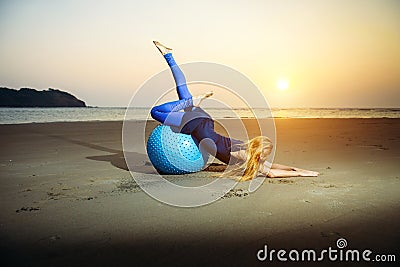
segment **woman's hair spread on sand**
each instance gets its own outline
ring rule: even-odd
[[[246,150],[246,160],[238,165],[234,165],[231,170],[224,173],[226,175],[237,175],[241,172],[244,172],[241,176],[240,181],[245,181],[253,179],[257,174],[260,168],[260,165],[264,164],[267,155],[264,154],[270,153],[273,147],[273,143],[268,137],[262,136],[258,136],[242,144],[239,144],[238,147],[239,149]]]

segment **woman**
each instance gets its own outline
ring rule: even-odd
[[[164,124],[172,127],[176,131],[186,134],[190,134],[198,146],[204,140],[206,150],[215,155],[215,157],[226,164],[230,164],[234,163],[237,167],[227,173],[236,173],[243,170],[241,181],[251,180],[259,174],[265,175],[271,178],[280,177],[311,176],[316,177],[320,173],[278,164],[270,164],[266,159],[271,152],[273,146],[271,141],[268,137],[262,136],[258,136],[246,142],[223,136],[214,131],[214,122],[210,115],[199,107],[200,103],[206,98],[210,97],[213,93],[212,92],[196,97],[192,97],[187,87],[185,76],[175,61],[172,55],[172,49],[167,47],[156,41],[152,41],[166,60],[172,72],[176,85],[179,100],[152,107],[151,114],[154,119]]]

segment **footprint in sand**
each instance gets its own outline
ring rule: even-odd
[[[324,237],[341,237],[342,235],[340,233],[336,232],[320,232],[321,236]]]
[[[38,211],[41,209],[38,207],[21,207],[20,209],[16,210],[16,213],[27,212],[33,212]]]
[[[381,144],[376,144],[372,145],[361,145],[358,147],[366,148],[370,148],[372,150],[378,150],[380,151],[385,150],[389,150],[389,148],[387,147],[385,147]]]
[[[141,190],[140,186],[132,179],[128,179],[130,180],[124,180],[120,181],[120,182],[112,192],[118,191],[119,192],[131,192],[135,193],[136,192],[140,192]]]
[[[241,198],[246,196],[249,195],[249,194],[248,190],[242,189],[231,189],[230,191],[225,194],[225,195],[220,198],[223,199],[235,197],[239,197]]]

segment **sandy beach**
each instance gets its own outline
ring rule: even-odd
[[[348,248],[372,250],[374,254],[394,254],[399,262],[400,229],[400,119],[276,119],[277,147],[275,162],[317,171],[322,174],[316,178],[267,179],[257,191],[250,194],[246,193],[247,183],[243,183],[217,202],[198,208],[179,208],[166,205],[151,198],[138,187],[127,169],[122,150],[121,139],[122,122],[85,122],[0,125],[1,150],[0,155],[0,203],[1,207],[0,226],[0,250],[4,261],[11,265],[98,265],[103,266],[126,264],[133,266],[212,266],[231,265],[254,266],[272,264],[257,260],[256,253],[266,245],[272,249],[295,249],[336,247],[337,238],[346,238]],[[201,172],[170,178],[189,184],[211,179],[212,172]],[[151,168],[144,158],[137,161],[145,170]],[[333,263],[348,266],[357,262]],[[275,259],[274,264],[283,264]]]

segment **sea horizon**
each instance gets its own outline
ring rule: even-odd
[[[232,109],[224,108],[204,108],[214,119],[245,118],[291,118],[386,118],[400,118],[400,108],[356,108],[352,107],[346,108],[327,108],[273,108],[269,109],[263,108],[255,108],[251,110],[244,108],[236,108]],[[92,121],[124,121],[127,107],[92,107],[70,107],[54,108],[28,107],[18,108],[0,107],[0,124],[44,123],[57,122]],[[129,116],[125,119],[134,120],[142,120],[151,119],[150,114],[150,107],[130,107],[129,110],[135,109],[135,112],[129,112]],[[131,114],[134,114],[133,118]]]

